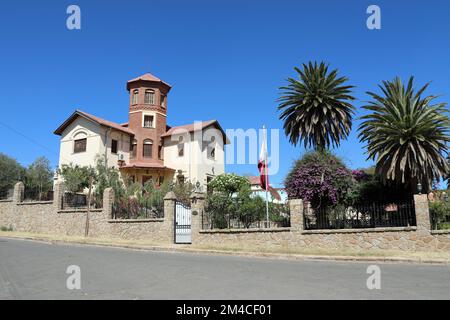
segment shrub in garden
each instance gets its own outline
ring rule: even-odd
[[[221,174],[213,179],[208,185],[210,188],[216,192],[222,192],[231,195],[239,191],[244,188],[250,188],[250,184],[249,180],[245,177],[234,174]]]
[[[298,198],[309,202],[314,208],[332,206],[346,202],[348,193],[354,183],[352,173],[338,157],[326,151],[318,152],[317,151],[305,154],[302,159],[297,161],[285,181],[285,185],[289,198]]]
[[[206,218],[210,219],[209,223],[214,227],[212,228],[223,229],[228,227],[228,221],[232,218],[234,214],[236,209],[236,205],[231,196],[226,193],[222,192],[215,192],[208,195],[205,202],[205,211],[208,214]]]

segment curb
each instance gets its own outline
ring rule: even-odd
[[[184,253],[199,254],[214,255],[235,256],[253,258],[266,258],[282,260],[317,261],[355,262],[401,263],[450,265],[450,259],[426,258],[413,258],[397,257],[393,256],[389,257],[369,256],[362,257],[360,256],[344,256],[296,254],[276,253],[271,253],[244,251],[234,251],[210,249],[206,249],[183,247],[177,247],[150,245],[132,245],[116,243],[89,242],[72,240],[54,240],[43,237],[23,236],[16,236],[0,235],[0,238],[16,239],[30,241],[41,242],[54,245],[76,245],[135,250],[174,253]]]

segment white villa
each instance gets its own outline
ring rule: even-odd
[[[116,167],[121,171],[122,179],[126,177],[143,184],[150,180],[160,185],[165,181],[189,181],[195,184],[199,182],[202,187],[216,176],[224,173],[224,148],[229,142],[224,131],[217,120],[204,121],[178,126],[171,127],[167,125],[168,96],[171,86],[149,73],[127,82],[127,89],[130,95],[128,122],[120,124],[109,121],[79,110],[77,110],[55,130],[55,134],[61,136],[59,166],[70,163],[82,166],[95,166],[96,157],[104,156],[109,167]],[[56,176],[57,180],[63,179]]]

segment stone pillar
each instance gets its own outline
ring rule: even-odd
[[[303,214],[303,200],[299,199],[293,199],[289,200],[290,211],[291,229],[294,231],[300,231],[304,229]]]
[[[13,199],[13,203],[19,203],[23,202],[24,198],[24,192],[25,188],[23,182],[19,182],[14,185]]]
[[[164,198],[164,227],[166,231],[167,237],[165,240],[169,243],[175,243],[174,224],[175,223],[174,219],[175,203],[177,198],[176,197],[175,192],[172,191],[168,192]]]
[[[115,193],[113,189],[111,188],[106,188],[103,193],[103,214],[106,220],[112,219],[112,214],[113,206],[115,199]]]
[[[192,243],[195,244],[197,237],[198,239],[199,233],[203,228],[202,223],[202,217],[204,213],[205,201],[205,195],[204,193],[196,192],[191,197],[191,211],[192,209],[191,223]]]
[[[62,206],[64,191],[64,183],[61,181],[57,181],[54,185],[54,195],[53,204],[55,212],[62,210]]]
[[[414,202],[416,218],[417,226],[417,230],[425,230],[429,232],[430,232],[431,228],[430,217],[428,201],[428,198],[426,194],[416,194],[418,195],[414,195]]]

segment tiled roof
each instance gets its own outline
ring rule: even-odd
[[[196,123],[172,127],[165,133],[161,136],[164,137],[168,137],[176,133],[190,132],[194,132],[194,130],[202,130],[213,124],[217,122],[216,120],[210,120],[208,121],[204,121],[200,123]]]
[[[252,186],[255,185],[260,185],[260,177],[258,176],[251,176],[247,177],[247,178]]]
[[[129,90],[129,84],[133,82],[140,81],[144,81],[157,82],[162,83],[169,87],[171,87],[169,84],[160,79],[149,73],[146,73],[146,74],[128,81],[127,84],[127,90]]]
[[[61,135],[63,132],[67,127],[69,125],[79,116],[83,117],[100,125],[115,129],[116,130],[126,133],[130,135],[134,135],[134,132],[128,128],[125,127],[117,123],[106,120],[93,115],[87,113],[80,110],[76,110],[58,129],[56,129],[54,133],[57,135]]]

